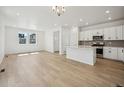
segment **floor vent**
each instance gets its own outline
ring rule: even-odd
[[[5,72],[5,68],[2,68],[0,71],[0,73]]]
[[[8,55],[5,55],[6,58],[8,58]]]

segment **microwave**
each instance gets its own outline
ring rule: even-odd
[[[103,40],[103,36],[93,36],[93,40],[99,41],[97,40]]]

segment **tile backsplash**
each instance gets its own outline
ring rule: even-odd
[[[124,40],[106,40],[105,42],[104,40],[105,46],[120,47],[124,47]],[[88,46],[92,45],[92,42],[94,41],[79,41],[79,45],[84,45]]]

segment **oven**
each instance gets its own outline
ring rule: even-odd
[[[96,47],[96,54],[98,58],[103,58],[103,47]]]
[[[96,48],[96,56],[99,58],[103,58],[103,48],[105,44],[105,42],[103,40],[103,36],[93,36],[93,39],[92,46]]]
[[[93,42],[92,47],[95,47],[96,49],[96,56],[99,58],[103,58],[103,52],[104,42]]]

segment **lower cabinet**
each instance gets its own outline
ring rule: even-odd
[[[118,57],[117,52],[117,48],[109,47],[104,47],[104,51],[103,56],[105,58],[113,59],[117,59]]]
[[[111,50],[110,52],[111,49],[107,47],[104,47],[103,50],[103,57],[106,58],[111,58],[111,52],[110,54]]]
[[[124,48],[112,47],[104,47],[103,52],[103,57],[105,58],[112,59],[119,60],[124,62]]]
[[[124,48],[118,48],[118,60],[123,61],[124,63]]]

